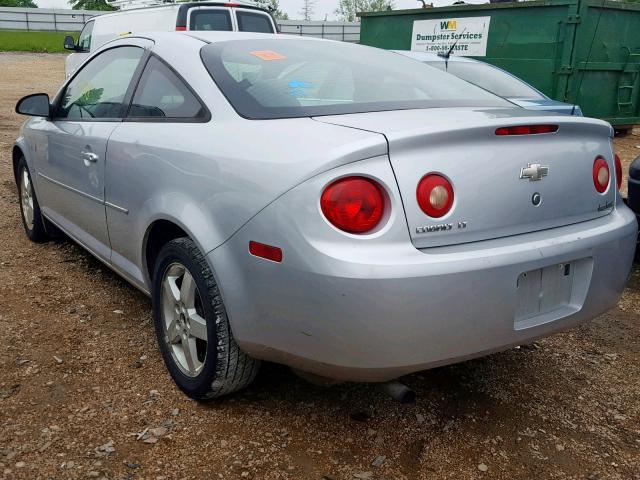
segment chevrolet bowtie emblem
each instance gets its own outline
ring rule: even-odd
[[[528,179],[531,181],[538,181],[549,174],[549,166],[537,164],[537,163],[532,164],[528,163],[526,167],[521,168],[520,175],[519,179]]]

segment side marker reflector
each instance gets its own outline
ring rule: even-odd
[[[249,241],[249,253],[252,255],[263,258],[279,263],[282,261],[283,255],[282,250],[277,247],[253,241]]]

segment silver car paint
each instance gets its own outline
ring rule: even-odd
[[[531,112],[526,116],[526,122],[534,124],[552,123],[559,126],[558,132],[550,134],[500,137],[495,135],[496,128],[505,125],[505,115],[510,121],[522,122],[509,110],[440,109],[427,112],[416,110],[405,112],[397,111],[323,117],[319,121],[383,133],[389,142],[389,155],[402,195],[413,243],[420,248],[475,241],[545,229],[591,219],[608,213],[609,209],[600,211],[598,206],[615,202],[615,188],[611,188],[602,196],[594,191],[592,179],[592,161],[599,155],[605,155],[612,173],[614,169],[610,138],[613,134],[610,124],[602,121],[562,116],[549,117]],[[431,171],[445,173],[454,186],[456,198],[453,208],[445,217],[434,219],[425,216],[415,200],[416,181]],[[520,169],[531,163],[542,163],[550,167],[549,175],[543,181],[531,182],[519,179]],[[451,230],[433,233],[418,233],[416,228],[450,224],[454,225]],[[542,204],[532,209],[531,197],[537,191],[542,195]],[[457,228],[458,222],[465,222],[465,228]]]
[[[620,201],[602,217],[550,229],[461,244],[420,249],[414,247],[403,208],[410,200],[402,196],[396,180],[393,150],[388,157],[387,138],[405,139],[417,150],[423,135],[460,142],[455,133],[467,115],[480,125],[564,122],[559,116],[544,117],[521,109],[505,111],[439,109],[353,116],[257,121],[240,119],[206,73],[197,53],[202,43],[188,34],[148,34],[152,41],[127,38],[107,45],[144,43],[179,71],[210,109],[213,118],[207,123],[116,122],[108,137],[108,150],[104,159],[104,204],[87,197],[95,167],[85,165],[76,148],[84,142],[69,143],[68,178],[79,180],[73,207],[61,200],[41,197],[43,179],[34,185],[46,216],[144,292],[151,290],[144,257],[146,236],[154,220],[171,220],[183,228],[206,255],[222,291],[235,339],[251,354],[324,375],[353,380],[383,380],[426,367],[460,360],[528,341],[592,318],[615,304],[628,276],[637,229],[634,216]],[[338,231],[320,214],[319,199],[323,188],[336,178],[353,173],[374,177],[384,185],[391,209],[380,230],[359,237]],[[564,309],[539,317],[524,328],[514,326],[514,290],[519,273],[572,260],[580,265],[576,290],[587,292]],[[39,162],[51,163],[51,139],[47,139],[43,119],[27,120],[16,143],[25,153],[32,173],[39,173]],[[607,141],[602,122],[586,119],[564,124],[591,130],[594,137],[576,136],[574,150],[584,149],[589,166],[591,150]],[[279,264],[252,256],[247,252],[250,239],[282,247],[284,260]],[[509,152],[509,165],[520,165],[524,150],[535,150],[545,139],[521,140]],[[473,169],[467,180],[471,190],[491,180],[492,169]],[[74,211],[88,209],[91,201],[98,205],[93,224],[83,228]],[[237,38],[261,38],[260,34],[197,33],[209,41]],[[104,256],[100,234],[103,223],[108,226],[110,255]],[[281,36],[282,41],[320,41]],[[421,124],[413,131],[406,131],[413,120]],[[77,129],[82,140],[91,132]]]
[[[105,162],[108,138],[119,124],[114,122],[48,122],[41,119],[32,126],[32,130],[41,129],[40,133],[48,137],[48,147],[46,153],[35,158],[35,169],[37,173],[38,197],[42,204],[43,213],[69,232],[83,244],[95,252],[101,259],[108,260],[110,256],[110,249],[104,207],[104,188]],[[97,155],[97,161],[89,161],[82,157],[90,153]]]
[[[336,176],[374,172],[377,178],[392,180],[390,167],[380,158],[347,165],[298,186],[255,217],[230,240],[208,255],[215,266],[230,318],[234,319],[233,332],[241,347],[255,357],[280,362],[324,376],[350,381],[384,381],[412,372],[478,356],[535,340],[591,319],[615,305],[628,277],[637,230],[632,212],[624,206],[604,217],[555,229],[478,242],[419,250],[413,247],[402,219],[394,219],[383,234],[354,243],[332,228],[317,228],[325,220],[308,196],[317,194]],[[521,329],[514,326],[516,282],[522,272],[581,259],[589,263],[575,282],[587,294],[565,309],[537,318]],[[277,264],[247,255],[247,243],[255,238],[283,248],[283,264]],[[384,184],[397,203],[398,193],[391,183]]]

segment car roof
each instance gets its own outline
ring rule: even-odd
[[[194,31],[176,32],[168,32],[172,35],[176,33],[198,39],[208,43],[212,43],[233,40],[246,40],[257,39],[262,40],[266,39],[282,41],[289,41],[293,40],[306,41],[313,41],[326,42],[330,40],[297,35],[292,35],[268,33],[241,32],[239,31],[204,31],[192,30]]]
[[[429,62],[444,61],[444,58],[435,53],[418,51],[402,50],[391,50],[392,52],[400,54],[404,56],[425,62]],[[477,60],[462,56],[451,55],[448,60],[450,62],[457,62],[478,63],[482,63]]]
[[[195,40],[206,44],[236,40],[265,40],[319,42],[335,42],[330,40],[304,36],[267,33],[241,32],[235,31],[184,31],[180,32],[156,31],[145,31],[119,37],[109,41],[99,47],[98,51],[105,50],[115,45],[125,43],[129,40],[139,39],[152,41],[160,51],[168,47],[173,49],[178,48],[192,48]]]
[[[334,43],[343,44],[344,42],[307,36],[267,33],[261,33],[234,31],[144,31],[125,35],[112,39],[99,47],[97,51],[102,51],[112,47],[112,46],[125,43],[129,40],[139,39],[152,41],[158,50],[182,48],[187,49],[192,48],[198,44],[193,41],[202,42],[198,48],[203,47],[202,43],[206,44],[236,40],[263,40]],[[362,46],[362,48],[376,48],[374,47]]]

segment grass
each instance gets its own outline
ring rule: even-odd
[[[64,52],[63,43],[64,37],[67,35],[77,36],[77,32],[32,31],[24,31],[0,30],[0,51],[50,52],[51,53]]]

